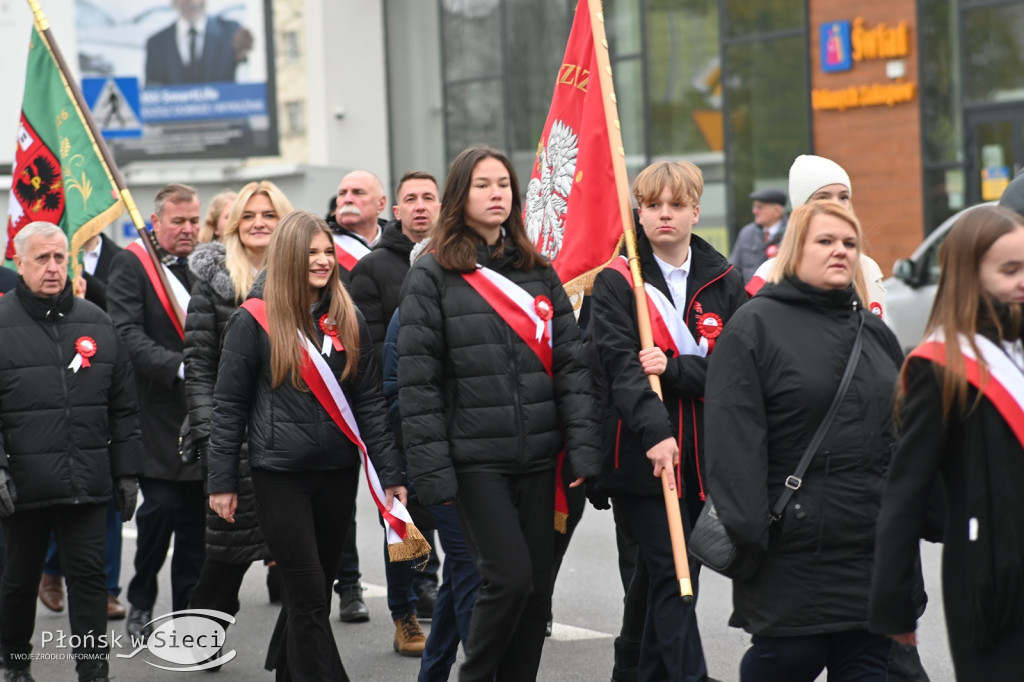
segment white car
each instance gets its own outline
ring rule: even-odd
[[[965,213],[971,210],[973,206],[959,212],[946,220],[926,237],[923,242],[908,259],[900,259],[895,262],[892,277],[884,280],[883,285],[887,291],[885,317],[905,352],[912,350],[921,341],[930,314],[939,276],[938,251],[952,225]],[[995,205],[995,201],[990,203],[981,205]]]

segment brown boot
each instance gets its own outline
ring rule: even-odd
[[[63,612],[65,603],[62,576],[53,576],[44,572],[41,579],[38,592],[39,597],[43,604],[50,610],[54,612]]]
[[[426,638],[414,612],[394,620],[396,628],[394,643],[394,650],[402,656],[421,657],[425,646]]]
[[[108,593],[108,620],[120,620],[126,618],[126,608],[121,604],[116,596]]]

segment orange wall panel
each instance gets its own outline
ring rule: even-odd
[[[924,237],[919,91],[915,90],[913,101],[903,103],[852,108],[843,111],[821,110],[812,113],[815,154],[834,160],[845,168],[851,179],[855,210],[864,227],[868,254],[875,258],[888,276],[896,259],[908,256]],[[843,0],[810,0],[810,44],[811,88],[833,90],[877,84],[918,83],[915,0],[862,0],[854,4]],[[894,81],[886,76],[886,58],[854,61],[851,71],[825,74],[819,49],[820,27],[823,23],[840,20],[852,21],[859,17],[864,20],[864,28],[869,30],[883,23],[894,29],[902,20],[909,28],[909,55],[895,58],[904,62],[905,76]]]

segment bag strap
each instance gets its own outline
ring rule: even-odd
[[[862,308],[859,312],[859,322],[856,337],[843,375],[837,391],[828,411],[814,434],[793,474],[787,477],[784,490],[777,499],[771,511],[771,519],[775,521],[779,520],[793,495],[802,486],[802,479],[831,425],[838,411],[848,389],[860,358],[863,341],[862,333],[864,324],[864,313]]]

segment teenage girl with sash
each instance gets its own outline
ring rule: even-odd
[[[537,675],[549,612],[557,467],[563,450],[569,461],[558,472],[576,485],[600,470],[599,438],[591,386],[572,309],[556,273],[528,240],[523,223],[519,186],[511,162],[498,151],[482,146],[464,150],[452,164],[428,253],[419,258],[405,280],[400,309],[399,380],[404,442],[409,469],[423,505],[454,503],[466,541],[477,560],[482,581],[473,612],[465,657],[459,680],[533,680]]]
[[[946,505],[943,563],[943,596],[948,637],[957,680],[1019,680],[1024,663],[1024,409],[1024,351],[1021,340],[1024,293],[1024,224],[1020,215],[999,207],[978,206],[954,223],[939,253],[941,272],[924,342],[910,354],[903,367],[899,407],[902,424],[901,441],[891,463],[880,516],[871,599],[871,626],[875,631],[890,634],[897,642],[916,645],[916,616],[911,589],[920,534],[933,482],[940,481],[945,493]]]
[[[267,250],[265,280],[260,280],[227,325],[214,394],[209,453],[209,488],[211,508],[227,521],[233,521],[237,506],[239,452],[248,427],[249,460],[259,528],[281,574],[287,623],[277,623],[285,638],[276,666],[278,680],[347,680],[329,621],[330,594],[357,489],[365,444],[384,491],[373,496],[385,510],[392,510],[392,497],[405,501],[404,472],[388,426],[380,378],[367,326],[339,280],[333,242],[325,221],[310,213],[296,210],[279,220]]]

